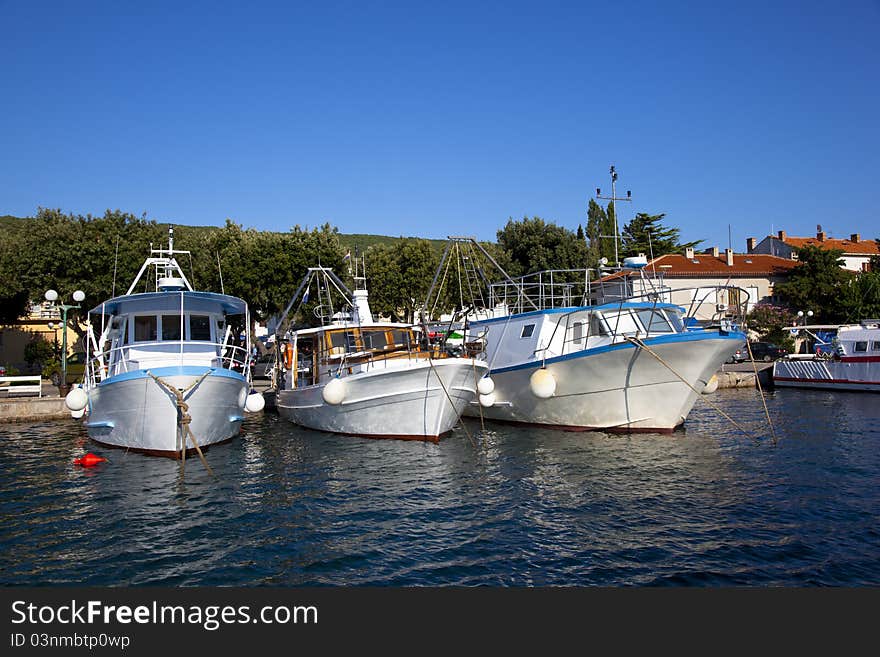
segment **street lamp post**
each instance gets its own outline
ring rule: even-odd
[[[798,311],[797,314],[798,318],[802,320],[802,325],[806,325],[809,317],[810,319],[814,314],[812,310],[809,310],[805,312],[803,311]]]
[[[80,309],[79,303],[85,299],[85,293],[81,290],[76,290],[73,294],[73,301],[78,302],[76,305],[60,304],[55,303],[58,299],[58,293],[53,288],[46,291],[44,296],[53,306],[61,311],[62,344],[61,357],[61,380],[59,388],[59,394],[65,397],[67,386],[67,314],[70,309]]]

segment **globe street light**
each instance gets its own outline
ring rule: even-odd
[[[814,314],[812,310],[808,310],[806,313],[803,311],[798,311],[797,316],[802,319],[802,322],[804,326],[808,323],[808,318],[811,318]]]
[[[59,304],[54,303],[59,299],[58,293],[54,289],[50,289],[45,292],[45,299],[51,303],[53,308],[59,309],[61,312],[62,343],[61,364],[62,368],[59,392],[60,396],[65,396],[67,385],[67,314],[70,309],[80,309],[79,303],[85,299],[85,293],[81,290],[76,290],[72,296],[77,305]]]

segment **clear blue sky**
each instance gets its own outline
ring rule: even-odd
[[[183,224],[221,225],[227,217],[252,228],[281,230],[330,222],[342,231],[432,237],[461,233],[491,240],[509,217],[540,216],[573,229],[585,221],[586,204],[597,186],[609,193],[608,165],[619,170],[618,193],[631,188],[635,202],[619,208],[622,223],[638,212],[667,213],[666,225],[681,228],[682,238],[727,247],[730,224],[735,251],[743,251],[745,239],[782,228],[794,235],[811,235],[819,224],[834,236],[880,237],[880,3],[876,0],[764,2],[497,2],[202,3],[26,2],[0,0],[3,52],[0,69],[0,214],[33,215],[39,206],[86,214],[118,209]]]

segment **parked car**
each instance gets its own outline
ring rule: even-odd
[[[751,342],[749,345],[752,354],[753,360],[768,362],[778,359],[788,354],[786,350],[772,343],[766,342]],[[744,348],[737,352],[741,357],[735,362],[741,362],[749,359],[749,350]]]
[[[68,356],[66,365],[67,369],[66,381],[68,385],[82,380],[84,375],[87,358],[87,353],[79,351]],[[44,375],[51,380],[52,384],[58,386],[61,382],[61,362],[56,362],[46,371],[44,371]]]

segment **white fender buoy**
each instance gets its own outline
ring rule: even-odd
[[[494,392],[495,385],[493,380],[489,376],[485,376],[478,381],[477,386],[477,390],[480,395],[489,395]]]
[[[265,404],[265,400],[262,394],[258,392],[253,392],[247,395],[244,408],[248,412],[254,413],[263,410]]]
[[[75,419],[78,419],[82,418],[85,413],[85,408],[81,408],[83,409],[75,410],[71,410],[70,413],[71,417]]]
[[[491,392],[487,394],[479,394],[479,402],[481,406],[488,408],[493,406],[496,400],[495,392]]]
[[[538,369],[530,376],[530,390],[537,398],[546,399],[551,397],[555,394],[556,386],[556,381],[552,373],[545,369]]]
[[[338,378],[334,378],[324,386],[322,393],[322,397],[327,404],[334,405],[341,404],[345,396],[346,390],[345,382]]]
[[[716,391],[719,387],[719,383],[717,375],[713,374],[707,383],[703,391],[702,390],[703,394],[710,394]]]
[[[88,402],[88,395],[81,387],[75,387],[69,391],[65,398],[65,405],[72,411],[79,411],[84,409]]]

